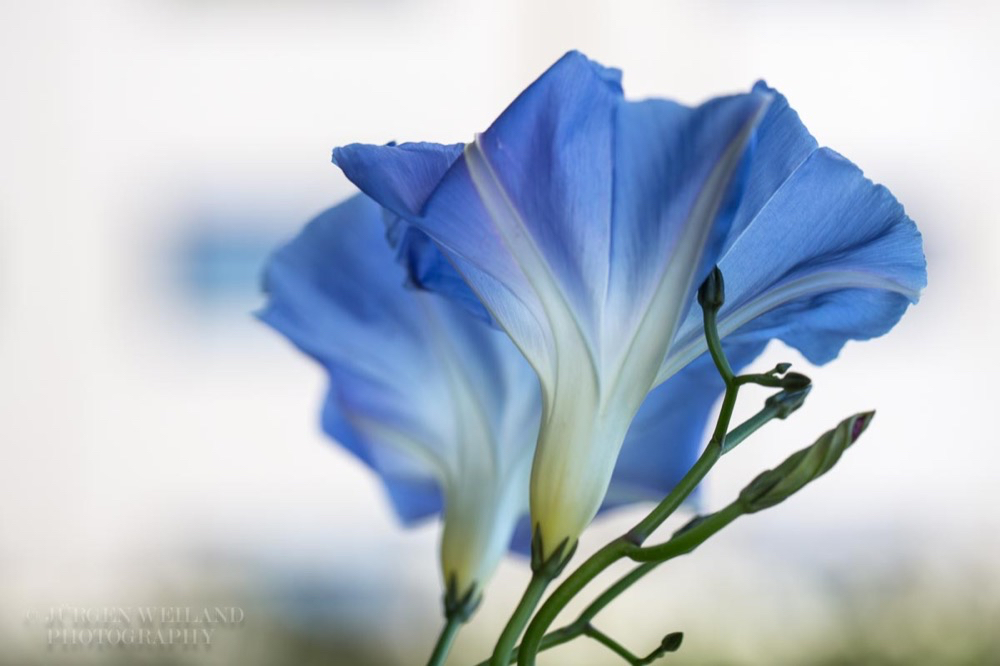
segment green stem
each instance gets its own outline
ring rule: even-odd
[[[663,563],[691,551],[744,512],[734,503],[721,511],[707,517],[695,526],[676,535],[669,542],[647,548],[632,548],[628,557],[644,560],[653,555],[664,559],[645,561],[613,584],[585,608],[575,621],[544,636],[539,645],[538,653],[570,641],[585,633],[586,628],[597,614],[633,584]],[[513,649],[508,663],[513,663],[517,660],[522,648]],[[487,666],[485,661],[477,666]]]
[[[719,353],[725,367],[717,360],[717,366],[721,374],[728,376],[724,398],[712,437],[698,460],[666,497],[650,513],[628,532],[625,538],[639,546],[672,514],[703,479],[721,456],[726,445],[727,433],[739,392],[740,385],[732,375],[720,347]],[[715,332],[714,316],[710,317],[706,309],[706,331]],[[712,344],[709,349],[715,349]]]
[[[634,654],[608,635],[589,624],[585,624],[582,633],[600,643],[619,656],[632,666],[642,666],[644,660]]]
[[[576,638],[581,634],[581,630],[575,626],[568,626],[558,630],[551,632],[545,636],[538,650],[543,651],[570,641]],[[520,648],[516,647],[512,651],[506,664],[515,664],[517,660]],[[491,662],[490,659],[479,663],[477,666],[490,666]]]
[[[780,407],[776,405],[766,405],[761,410],[733,429],[726,437],[722,452],[724,454],[729,452],[768,422],[778,417]]]
[[[630,572],[617,581],[587,606],[578,618],[573,624],[586,623],[591,621],[601,611],[628,588],[658,566],[661,562],[646,562],[636,567]]]
[[[738,500],[719,511],[712,514],[701,520],[695,528],[683,531],[664,543],[652,546],[637,549],[630,553],[628,557],[637,562],[648,562],[659,564],[673,558],[690,552],[721,529],[746,512],[742,503]]]
[[[714,363],[720,374],[728,387],[734,381],[735,377],[727,358],[724,353],[717,327],[717,309],[710,307],[703,307],[703,322],[707,346]]]
[[[675,534],[668,542],[655,546],[636,549],[627,555],[632,559],[642,563],[617,581],[589,604],[574,622],[545,635],[539,644],[538,652],[570,641],[583,633],[586,626],[608,605],[626,590],[661,564],[677,556],[690,552],[721,529],[746,512],[746,507],[738,500],[721,510],[701,519],[692,527]],[[800,407],[808,392],[807,388],[789,392],[783,392],[770,398],[763,409],[728,433],[722,441],[721,453],[726,453],[774,418],[782,419]],[[519,648],[514,650],[514,658],[521,652]]]
[[[510,663],[511,655],[524,628],[538,604],[545,590],[552,579],[548,573],[535,571],[519,603],[499,638],[490,662],[490,666],[503,666]]]
[[[700,457],[682,479],[660,503],[622,538],[635,545],[641,545],[683,502],[703,479],[721,456],[721,442],[713,436]],[[728,422],[735,402],[735,389],[730,400],[729,392],[723,404],[723,413],[719,418]]]
[[[591,556],[562,583],[544,603],[529,625],[523,639],[518,662],[522,666],[534,666],[534,657],[546,632],[561,611],[576,594],[613,563],[626,557],[631,557],[641,552],[641,544],[681,503],[707,473],[719,458],[721,446],[714,436],[703,454],[674,490],[644,519],[625,535],[611,542]],[[735,387],[732,391],[733,397],[724,416],[720,416],[720,422],[730,419],[736,391]]]
[[[576,569],[553,593],[542,606],[529,625],[524,637],[517,662],[523,666],[534,664],[534,655],[539,647],[546,631],[558,614],[577,593],[610,565],[626,556],[632,551],[637,549],[637,545],[620,536],[595,553]]]
[[[447,659],[449,653],[456,637],[463,623],[463,619],[457,616],[451,616],[447,620],[441,632],[428,662],[428,666],[443,666]]]
[[[769,374],[745,374],[734,378],[741,385],[750,384],[754,384],[766,387],[775,388],[783,388],[782,378]]]

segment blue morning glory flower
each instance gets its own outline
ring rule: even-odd
[[[528,481],[540,414],[538,382],[530,367],[507,337],[439,296],[403,286],[404,273],[386,242],[382,208],[364,195],[357,195],[313,220],[296,238],[275,253],[268,265],[264,284],[270,300],[259,316],[323,365],[331,378],[322,418],[323,429],[382,476],[397,513],[406,524],[444,510],[441,561],[443,576],[463,596],[475,587],[477,595],[509,545],[515,523],[527,511]]]
[[[687,385],[713,384],[689,364],[705,350],[693,293],[715,262],[727,278],[727,302],[719,323],[738,366],[750,361],[772,337],[782,339],[819,364],[834,357],[846,340],[870,338],[891,329],[926,281],[919,233],[889,192],[865,179],[859,169],[830,150],[819,148],[782,97],[760,83],[749,93],[714,99],[693,109],[667,100],[624,101],[618,73],[571,51],[526,89],[485,132],[468,145],[347,146],[336,150],[333,159],[360,188],[398,216],[392,231],[414,282],[447,294],[504,329],[538,373],[543,393],[543,414],[531,477],[531,515],[547,555],[565,540],[573,543],[603,503],[615,465],[640,466],[643,455],[658,457],[671,440],[650,438],[647,447],[622,446],[631,421],[650,392],[667,407],[684,411]]]

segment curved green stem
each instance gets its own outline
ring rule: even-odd
[[[707,346],[714,363],[717,369],[725,382],[727,387],[734,382],[735,377],[727,358],[724,353],[717,327],[717,308],[705,307],[703,310],[703,320]]]
[[[730,451],[767,423],[776,418],[780,418],[780,406],[776,404],[767,404],[765,407],[729,432],[726,437],[722,452],[724,454]]]
[[[677,632],[669,634],[662,639],[661,644],[646,656],[641,657],[633,653],[611,637],[590,624],[585,624],[582,630],[583,635],[587,636],[599,642],[627,662],[631,666],[647,666],[657,661],[667,653],[676,651],[680,646],[683,639],[683,633]]]
[[[499,638],[490,662],[490,666],[502,666],[509,663],[517,641],[533,613],[552,578],[547,572],[535,571],[519,603]]]
[[[695,528],[683,531],[664,543],[635,550],[628,555],[633,561],[660,564],[675,557],[691,552],[721,529],[746,512],[746,508],[741,501],[737,500],[719,511],[712,514],[701,520]]]
[[[662,562],[644,562],[618,580],[587,606],[573,625],[583,622],[589,622],[609,604],[632,585],[658,566]]]
[[[578,592],[610,565],[627,556],[632,550],[637,550],[637,545],[620,536],[595,553],[576,569],[553,593],[542,606],[529,625],[519,650],[518,665],[534,665],[534,656],[540,645],[546,631],[559,613]]]
[[[724,509],[701,520],[693,527],[675,534],[668,542],[646,548],[630,547],[628,557],[643,562],[612,585],[587,606],[573,622],[559,629],[546,634],[539,643],[538,652],[563,644],[583,635],[593,619],[610,603],[637,581],[665,562],[692,551],[699,545],[745,512],[736,501]],[[507,663],[515,663],[521,652],[523,646],[513,650]],[[477,666],[486,666],[486,661]]]
[[[448,618],[441,632],[428,662],[428,666],[443,666],[459,631],[464,622],[462,618],[453,615]]]
[[[622,538],[635,545],[640,545],[671,515],[678,509],[683,502],[704,478],[721,456],[722,440],[713,436],[700,457],[682,479],[660,503]],[[727,426],[735,403],[736,390],[732,390],[732,395],[728,392],[723,404],[723,415],[720,415],[720,422],[725,419]]]
[[[582,634],[600,643],[619,656],[631,666],[643,666],[645,660],[635,655],[611,637],[590,624],[585,624],[583,629]]]

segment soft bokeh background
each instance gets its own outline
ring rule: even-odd
[[[896,193],[924,233],[931,278],[923,302],[885,339],[847,346],[837,363],[809,371],[817,386],[805,409],[725,459],[706,490],[710,506],[726,502],[751,477],[852,412],[878,407],[875,424],[832,474],[779,508],[741,520],[698,552],[660,571],[605,612],[598,624],[641,653],[671,630],[688,633],[676,664],[1000,664],[1000,528],[994,344],[998,319],[997,131],[1000,6],[995,3],[930,0],[447,1],[441,0],[12,0],[0,3],[0,660],[6,663],[418,664],[424,659],[440,623],[435,525],[400,531],[376,481],[360,464],[324,439],[316,427],[324,380],[320,370],[248,314],[259,304],[258,275],[266,253],[316,212],[352,192],[329,158],[330,147],[352,141],[466,140],[489,123],[519,90],[570,47],[625,70],[626,94],[672,96],[687,102],[746,88],[761,76],[787,94],[819,141],[844,153]],[[210,650],[49,649],[37,614],[51,607],[128,607],[138,605],[239,606],[247,615],[242,625],[219,631]],[[452,663],[467,664],[484,655],[528,576],[523,561],[504,564],[480,613],[460,639]],[[548,664],[607,664],[614,658],[583,640],[542,660]],[[639,508],[602,520],[582,543],[588,552],[639,516]],[[760,366],[801,357],[773,345]]]

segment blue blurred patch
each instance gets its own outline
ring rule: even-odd
[[[287,234],[281,232],[283,217],[267,218],[244,216],[237,211],[219,212],[191,215],[190,223],[179,228],[168,257],[169,279],[183,305],[204,314],[227,313],[237,310],[246,313],[262,304],[261,279],[264,266],[271,252],[277,247]]]
[[[261,274],[267,258],[279,241],[278,235],[265,234],[258,231],[245,231],[201,228],[182,240],[176,258],[176,264],[180,285],[191,302],[201,307],[213,308],[239,303],[255,302],[259,299]]]

